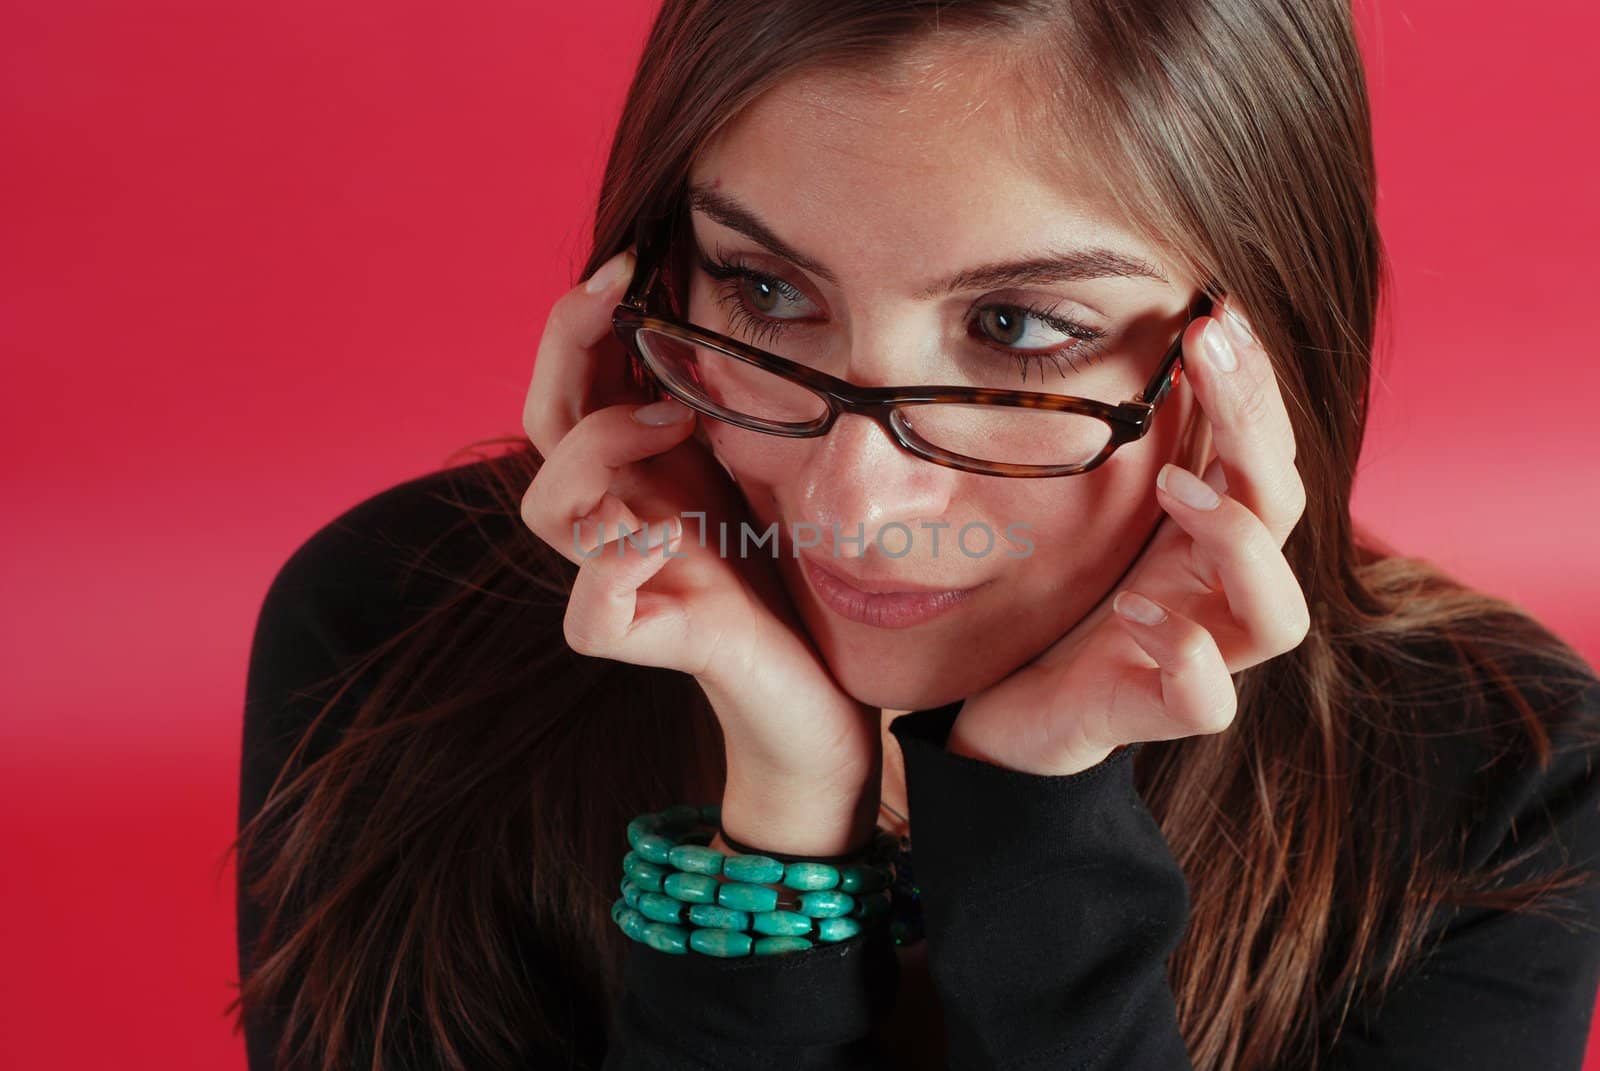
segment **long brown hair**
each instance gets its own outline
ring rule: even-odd
[[[1125,176],[1115,187],[1131,218],[1196,277],[1240,299],[1274,362],[1291,415],[1308,506],[1284,549],[1313,611],[1311,632],[1293,652],[1238,674],[1239,712],[1229,732],[1144,746],[1134,776],[1191,884],[1193,917],[1169,968],[1184,1036],[1197,1069],[1315,1066],[1354,1005],[1378,999],[1422,948],[1429,913],[1451,904],[1557,911],[1571,874],[1508,886],[1504,872],[1464,873],[1461,835],[1425,838],[1421,824],[1397,819],[1426,813],[1428,752],[1443,732],[1478,734],[1506,768],[1549,760],[1559,721],[1594,671],[1582,657],[1515,605],[1476,591],[1356,529],[1348,510],[1366,418],[1385,266],[1377,223],[1367,90],[1348,8],[1331,0],[837,0],[667,0],[657,16],[628,94],[605,172],[585,277],[633,240],[636,219],[677,212],[694,156],[744,106],[796,70],[883,65],[928,42],[959,43],[1011,66],[1054,126]],[[470,445],[477,462],[451,471],[461,527],[474,549],[465,568],[444,571],[437,605],[348,668],[328,705],[355,703],[352,725],[318,754],[308,730],[239,841],[240,879],[267,917],[233,1011],[283,1014],[279,1067],[395,1067],[413,1056],[445,1068],[515,1067],[531,1046],[598,1067],[605,1039],[569,1036],[567,999],[606,1009],[617,996],[625,939],[610,920],[624,823],[639,812],[706,796],[723,776],[721,735],[692,678],[573,654],[560,626],[574,567],[519,525],[519,502],[542,461],[524,438],[510,435]],[[567,992],[545,991],[526,975],[523,956],[551,965]]]

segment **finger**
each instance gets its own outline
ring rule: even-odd
[[[1199,584],[1211,591],[1222,590],[1232,620],[1209,622],[1230,673],[1236,672],[1291,650],[1303,640],[1309,629],[1309,613],[1303,591],[1278,542],[1261,519],[1230,494],[1221,494],[1184,468],[1168,464],[1157,475],[1157,497],[1163,507],[1192,539],[1193,570]]]
[[[573,521],[570,526],[570,536],[565,547],[557,546],[556,540],[544,539],[571,561],[579,565],[595,550],[609,541],[640,529],[643,525],[637,514],[617,495],[608,491],[602,498],[600,504],[587,516]]]
[[[611,406],[585,416],[558,444],[538,470],[521,502],[521,517],[534,534],[575,561],[575,543],[581,542],[582,532],[573,533],[573,524],[587,520],[597,525],[624,523],[631,531],[639,526],[638,519],[609,491],[622,467],[667,451],[683,441],[696,423],[694,411],[671,398],[654,404],[682,418],[659,426],[641,423],[633,414],[643,407],[626,405]]]
[[[1135,675],[1136,683],[1118,690],[1114,710],[1118,736],[1126,742],[1174,739],[1221,732],[1231,725],[1237,710],[1237,692],[1214,638],[1203,626],[1160,602],[1127,589],[1113,599],[1113,607],[1131,636],[1156,664],[1155,669]],[[1157,615],[1161,618],[1153,623],[1137,620],[1135,615]]]
[[[682,541],[683,525],[677,517],[644,525],[636,533],[610,541],[583,561],[573,584],[564,621],[564,634],[569,647],[580,654],[615,659],[638,665],[678,668],[682,659],[683,609],[678,599],[637,590],[676,556]]]
[[[1271,361],[1232,308],[1227,308],[1221,316],[1198,317],[1184,332],[1184,364],[1191,386],[1211,426],[1217,456],[1221,459],[1230,492],[1261,519],[1281,547],[1305,510],[1305,489],[1295,464],[1296,444],[1283,395]],[[1220,364],[1217,348],[1237,364],[1231,371]]]
[[[629,379],[627,354],[613,332],[611,319],[614,308],[631,279],[636,262],[631,246],[608,259],[587,281],[603,284],[593,293],[582,283],[562,295],[552,306],[537,350],[531,382],[523,406],[523,429],[543,457],[548,458],[561,438],[589,412],[639,392]]]

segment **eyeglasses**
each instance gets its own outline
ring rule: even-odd
[[[1097,469],[1119,447],[1145,437],[1157,411],[1180,377],[1183,330],[1178,332],[1146,386],[1131,399],[1116,404],[1079,396],[968,385],[861,387],[800,362],[673,316],[659,299],[672,227],[650,226],[640,220],[634,275],[612,318],[614,332],[632,358],[634,380],[642,386],[653,382],[663,391],[700,413],[748,430],[794,439],[825,436],[843,413],[859,414],[877,422],[900,448],[929,461],[971,473],[1020,478],[1071,476]],[[1211,300],[1203,293],[1190,308],[1190,320],[1210,313]]]

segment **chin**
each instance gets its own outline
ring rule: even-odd
[[[883,660],[860,656],[837,659],[824,650],[823,656],[830,672],[843,691],[857,701],[870,707],[894,710],[920,710],[941,706],[981,690],[987,683],[972,674],[974,667],[946,659],[933,661],[923,656],[891,666]]]

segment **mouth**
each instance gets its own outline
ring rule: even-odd
[[[812,590],[826,607],[848,620],[878,628],[905,628],[917,625],[950,611],[969,598],[984,585],[960,589],[938,590],[922,588],[888,591],[867,591],[822,566],[806,555],[801,555],[802,566]],[[888,587],[893,582],[874,582],[873,587]]]

